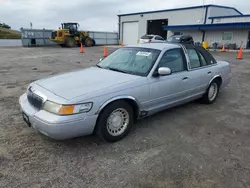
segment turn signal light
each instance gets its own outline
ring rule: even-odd
[[[59,111],[59,114],[62,115],[66,115],[73,114],[74,110],[74,107],[76,106],[72,105],[70,106],[62,106]]]

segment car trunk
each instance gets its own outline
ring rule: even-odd
[[[140,43],[148,43],[152,42],[153,36],[143,36],[142,38],[141,36]]]

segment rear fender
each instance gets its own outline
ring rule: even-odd
[[[222,79],[221,75],[215,75],[209,82],[206,89],[207,90],[210,85],[213,81],[214,80],[217,78],[221,78]]]

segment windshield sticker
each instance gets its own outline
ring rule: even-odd
[[[151,55],[151,53],[149,52],[139,52],[141,51],[137,52],[137,54],[135,55],[142,56],[147,56],[147,57]]]

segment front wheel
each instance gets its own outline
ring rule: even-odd
[[[64,45],[67,47],[75,47],[76,45],[74,38],[70,38],[72,37],[68,38],[67,38]]]
[[[133,123],[133,110],[129,104],[127,102],[123,101],[117,101],[110,104],[106,107],[104,109],[101,113],[98,119],[95,131],[98,136],[103,140],[107,141],[108,142],[114,142],[120,140],[128,134],[132,127]]]
[[[209,86],[206,92],[202,98],[202,101],[207,104],[211,104],[215,102],[219,93],[219,90],[220,86],[218,82],[219,81],[214,80]]]

